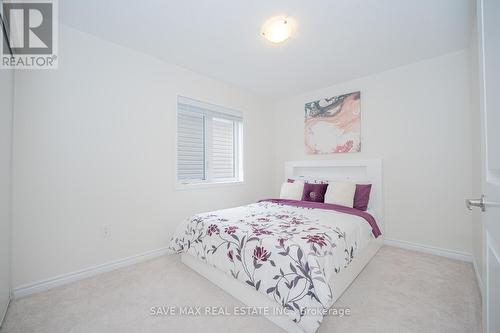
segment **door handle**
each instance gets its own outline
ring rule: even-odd
[[[481,208],[481,211],[484,212],[486,211],[486,207],[489,206],[495,206],[500,207],[500,202],[492,202],[486,201],[486,199],[484,195],[482,195],[480,199],[466,199],[465,201],[466,205],[469,210],[472,210],[472,207],[477,207]]]
[[[482,213],[483,212],[486,210],[485,201],[485,197],[483,194],[480,199],[466,199],[465,202],[468,209],[472,211],[472,207],[477,207],[481,208]]]

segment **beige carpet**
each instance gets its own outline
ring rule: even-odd
[[[189,305],[210,306],[240,306],[239,302],[183,265],[176,256],[166,256],[118,270],[18,300],[11,304],[1,333],[111,332],[239,332],[283,332],[270,322],[260,317],[152,317],[149,313],[151,306]],[[352,313],[350,317],[326,317],[317,333],[336,332],[455,332],[480,332],[481,318],[480,297],[471,264],[391,247],[383,247],[375,257],[338,301],[335,307],[349,307]]]

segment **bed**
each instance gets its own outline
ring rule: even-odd
[[[286,177],[291,179],[341,181],[373,184],[367,212],[341,206],[290,200],[269,199],[243,206],[195,215],[179,226],[171,242],[171,249],[180,254],[182,262],[247,305],[263,310],[262,314],[287,332],[314,333],[321,323],[323,317],[376,253],[383,243],[382,171],[380,158],[367,160],[311,161],[287,162],[285,167]]]

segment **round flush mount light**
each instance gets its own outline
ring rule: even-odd
[[[263,25],[261,31],[261,35],[268,40],[273,43],[278,44],[283,42],[290,38],[293,32],[294,23],[292,19],[286,16],[276,16],[267,20]]]

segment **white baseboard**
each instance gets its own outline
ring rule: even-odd
[[[120,259],[103,264],[91,267],[78,271],[61,275],[34,283],[15,287],[12,292],[12,298],[15,299],[30,295],[56,287],[64,285],[78,281],[82,279],[106,272],[158,257],[169,253],[167,247],[165,247],[140,254]]]
[[[15,299],[30,295],[56,287],[71,283],[93,276],[137,263],[155,258],[169,253],[167,247],[146,252],[141,254],[120,259],[100,265],[91,267],[78,271],[58,276],[34,283],[15,287],[12,292],[12,298]],[[440,256],[473,263],[476,273],[479,286],[482,293],[482,284],[476,263],[473,259],[472,255],[464,252],[456,251],[425,245],[391,239],[385,239],[384,242],[387,245],[416,251]]]
[[[414,243],[409,242],[405,241],[390,239],[385,239],[384,243],[389,246],[392,246],[401,248],[435,255],[467,262],[473,262],[473,258],[471,254],[463,252],[446,249],[436,247],[432,246]]]

